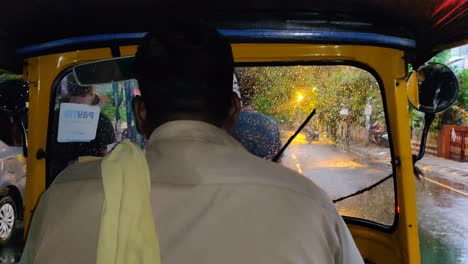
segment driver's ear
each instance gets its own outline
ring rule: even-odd
[[[136,125],[135,123],[138,132],[143,135],[148,139],[151,133],[148,128],[150,127],[147,109],[145,104],[141,96],[135,96],[133,100],[133,109]]]
[[[241,109],[241,103],[239,98],[237,94],[233,92],[231,96],[231,105],[229,111],[228,116],[224,125],[224,129],[227,131],[231,131],[237,124],[237,123]]]

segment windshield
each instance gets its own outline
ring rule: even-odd
[[[325,190],[334,201],[354,193],[385,179],[383,183],[368,191],[335,203],[340,213],[345,216],[360,218],[386,225],[393,225],[395,213],[395,195],[393,178],[385,178],[392,173],[390,148],[380,87],[373,75],[362,69],[350,66],[271,66],[267,67],[238,67],[236,71],[243,104],[243,113],[256,112],[269,117],[276,123],[280,133],[281,146],[285,144],[315,108],[317,112],[298,134],[280,158],[281,164],[299,172]]]
[[[90,156],[103,157],[112,150],[116,143],[128,138],[141,146],[145,145],[142,137],[136,130],[132,109],[132,98],[139,93],[137,82],[133,80],[117,82],[110,84],[83,86],[79,84],[71,71],[59,82],[56,88],[55,104],[52,119],[53,121],[49,129],[49,144],[51,151],[51,160],[46,184],[50,184],[57,175],[70,164],[77,161],[81,158]]]
[[[333,200],[345,197],[385,179],[383,183],[361,194],[337,202],[336,206],[342,215],[363,219],[389,226],[393,224],[395,216],[395,191],[392,177],[385,178],[392,173],[391,158],[381,91],[377,81],[372,74],[362,69],[350,66],[261,66],[255,67],[237,67],[235,72],[237,77],[239,94],[242,104],[242,108],[237,125],[230,133],[253,154],[271,161],[294,133],[299,133],[279,158],[279,163],[299,172],[325,190]],[[79,85],[71,71],[57,85],[49,142],[50,150],[48,184],[67,166],[85,156],[104,156],[121,140],[128,139],[144,147],[146,142],[136,129],[132,109],[132,98],[139,93],[137,81],[131,80],[102,85]],[[315,108],[317,114],[307,123],[303,123]],[[303,130],[297,130],[303,124]]]

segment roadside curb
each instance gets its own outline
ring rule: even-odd
[[[370,154],[366,152],[351,147],[347,147],[346,150],[362,158],[366,159],[368,163],[375,165],[379,167],[386,167],[391,168],[392,166],[390,161],[385,161],[377,159]]]
[[[424,174],[423,178],[427,178],[433,181],[443,184],[447,185],[455,189],[463,191],[468,191],[468,181],[466,182],[456,178],[461,177],[468,177],[464,176],[464,172],[460,172],[455,169],[447,167],[441,167],[437,165],[431,164],[430,165],[430,161],[426,161],[422,160],[417,163],[417,166],[422,170]],[[344,148],[350,152],[360,157],[366,159],[370,163],[378,166],[387,167],[391,168],[391,162],[382,160],[376,159],[374,154],[365,151],[358,148],[348,147]],[[449,176],[454,173],[461,175],[459,176]],[[428,172],[434,173],[430,176],[427,176]]]
[[[455,188],[468,191],[468,183],[459,180],[454,177],[450,176],[447,176],[447,171],[446,173],[444,169],[436,169],[426,168],[430,166],[426,166],[422,165],[425,166],[422,168],[424,175],[425,178],[428,178],[438,182],[446,184],[454,188]],[[427,176],[428,172],[431,172],[436,175],[441,175],[439,176]]]

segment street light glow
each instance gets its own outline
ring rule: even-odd
[[[302,94],[298,94],[298,96],[297,101],[300,102],[303,100],[304,96]]]

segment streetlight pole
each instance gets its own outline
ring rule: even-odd
[[[366,142],[370,142],[370,118],[372,110],[371,104],[369,102],[365,107],[365,132],[366,130],[365,136]]]

